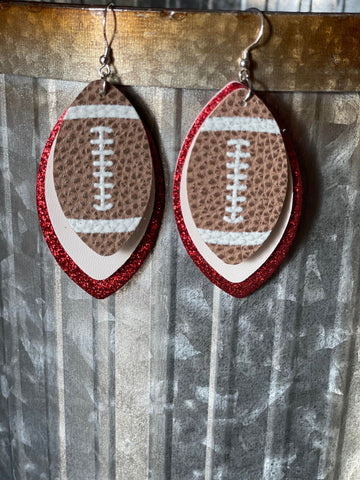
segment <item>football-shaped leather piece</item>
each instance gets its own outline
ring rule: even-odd
[[[105,95],[101,96],[103,81],[96,81],[89,84],[61,116],[51,132],[42,155],[37,180],[37,204],[40,224],[46,241],[57,262],[73,281],[94,297],[104,298],[113,293],[130,279],[140,267],[154,244],[160,227],[164,205],[164,184],[162,168],[153,139],[139,117],[137,112],[125,95],[108,83]]]
[[[282,133],[271,112],[257,96],[252,94],[248,102],[244,102],[248,90],[238,82],[232,82],[217,94],[204,109],[194,123],[186,138],[178,160],[174,186],[174,205],[176,219],[180,234],[188,251],[195,262],[214,283],[235,296],[245,296],[259,286],[276,268],[281,260],[266,265],[268,259],[281,247],[282,259],[285,254],[285,242],[288,250],[297,227],[301,201],[301,184],[299,170],[295,156],[288,140],[284,141]],[[286,239],[281,243],[291,218],[296,218],[296,222],[291,223],[292,228]],[[254,282],[254,275],[258,276]]]
[[[152,179],[152,161],[149,143],[144,127],[135,109],[124,95],[112,85],[108,84],[105,97],[101,97],[99,93],[102,88],[102,79],[90,83],[79,95],[67,110],[56,140],[53,171],[55,187],[59,201],[70,226],[90,248],[101,255],[112,255],[124,245],[139,225],[149,201]]]
[[[187,193],[193,218],[203,240],[216,255],[226,263],[239,264],[255,252],[269,236],[281,213],[288,185],[288,165],[286,152],[279,128],[271,113],[259,98],[253,95],[248,101],[246,109],[242,104],[247,93],[246,89],[237,89],[230,94],[213,110],[200,127],[198,135],[192,146],[187,173]]]

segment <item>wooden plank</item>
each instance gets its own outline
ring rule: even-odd
[[[116,70],[122,84],[162,86],[180,88],[219,88],[229,81],[237,79],[238,61],[243,49],[252,42],[258,30],[259,18],[252,12],[207,12],[176,10],[134,10],[128,9],[116,9],[117,34],[113,43]],[[347,14],[267,13],[265,34],[261,45],[253,50],[255,88],[259,90],[284,91],[358,91],[360,87],[360,38],[357,33],[360,29],[360,14]],[[103,9],[66,6],[5,2],[0,5],[0,72],[21,74],[30,76],[88,81],[97,77],[98,60],[103,51],[102,21]],[[112,16],[108,15],[110,32]]]

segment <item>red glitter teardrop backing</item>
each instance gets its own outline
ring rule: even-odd
[[[292,199],[291,212],[289,209],[289,218],[281,238],[271,253],[257,269],[242,281],[236,282],[231,281],[214,268],[199,250],[199,241],[194,241],[189,231],[189,225],[184,217],[184,205],[182,201],[184,192],[182,186],[185,162],[187,162],[192,152],[194,144],[199,137],[199,132],[205,121],[224,99],[234,92],[245,87],[237,82],[232,82],[219,92],[206,106],[195,121],[186,137],[179,156],[175,174],[173,196],[175,216],[178,229],[185,247],[193,261],[204,274],[217,286],[233,296],[238,297],[244,297],[250,294],[260,287],[274,272],[283,260],[294,239],[299,222],[301,213],[302,191],[300,171],[296,156],[288,136],[284,130],[280,130],[288,159],[288,163],[291,171],[292,187]]]
[[[107,278],[100,280],[93,279],[81,269],[69,255],[62,245],[55,231],[50,218],[46,198],[45,183],[46,173],[50,153],[67,111],[65,111],[51,132],[42,155],[38,173],[36,194],[39,219],[44,236],[51,252],[60,266],[71,279],[92,296],[99,299],[109,296],[121,287],[133,276],[143,263],[153,246],[159,231],[164,207],[164,198],[165,194],[162,168],[154,142],[148,130],[144,126],[151,151],[154,179],[156,187],[152,214],[144,235],[125,263]]]

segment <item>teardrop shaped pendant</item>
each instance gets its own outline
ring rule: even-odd
[[[164,185],[161,165],[154,142],[135,109],[125,95],[111,84],[106,84],[106,95],[100,95],[104,80],[96,80],[87,86],[60,118],[51,133],[42,155],[37,182],[37,201],[40,223],[49,248],[62,269],[81,287],[96,298],[103,298],[113,293],[127,282],[143,263],[155,241],[160,227],[164,202]]]
[[[280,129],[272,114],[262,101],[254,94],[245,102],[249,89],[240,83],[232,82],[223,88],[206,106],[195,121],[186,138],[179,156],[174,181],[174,207],[176,220],[181,238],[190,256],[198,267],[214,284],[235,297],[244,297],[256,290],[269,278],[283,260],[294,238],[300,218],[302,189],[298,162],[285,131]]]

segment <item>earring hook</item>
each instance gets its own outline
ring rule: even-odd
[[[114,5],[113,3],[110,3],[105,6],[103,17],[103,33],[105,44],[104,54],[99,57],[100,66],[98,70],[100,76],[103,80],[103,87],[99,95],[104,96],[106,92],[106,87],[107,79],[111,73],[110,65],[112,60],[111,55],[111,44],[113,40],[115,34],[116,28],[116,19],[115,14],[113,9]],[[109,43],[107,36],[106,30],[107,18],[107,13],[109,9],[113,13],[115,22],[115,26],[113,34]]]
[[[261,22],[257,37],[256,38],[253,43],[244,50],[245,51],[246,51],[248,55],[248,52],[258,44],[263,35],[264,31],[264,16],[262,12],[262,11],[255,7],[252,7],[247,10],[247,11],[251,12],[252,11],[256,12],[260,17],[260,20]]]
[[[251,65],[249,57],[249,52],[258,44],[262,37],[264,32],[264,16],[261,10],[257,9],[256,7],[252,7],[247,10],[256,12],[260,17],[260,21],[261,21],[259,30],[255,40],[246,48],[243,50],[242,57],[240,63],[240,69],[239,74],[240,82],[244,84],[248,87],[248,91],[246,96],[243,102],[243,105],[246,106],[246,102],[250,97],[253,91],[252,87],[252,83],[250,77],[250,72],[249,70]]]

